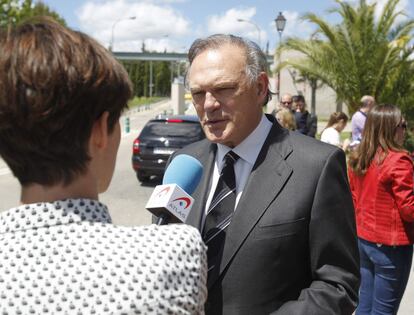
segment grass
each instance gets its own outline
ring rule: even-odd
[[[340,138],[342,143],[345,139],[349,138],[348,139],[352,138],[351,137],[351,132],[349,131],[344,131],[340,133]]]
[[[132,109],[133,108],[140,106],[142,106],[158,102],[159,101],[165,99],[165,97],[134,97],[128,104],[128,108]]]

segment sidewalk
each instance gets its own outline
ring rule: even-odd
[[[410,315],[414,314],[414,275],[413,268],[412,266],[410,276],[405,293],[402,300],[398,314],[399,315]]]
[[[171,103],[170,99],[166,99],[153,104],[139,107],[124,112],[120,119],[122,135],[126,136],[130,134],[133,134],[137,136],[145,122],[159,114],[171,114]],[[129,119],[129,132],[127,132],[126,127],[127,119]]]

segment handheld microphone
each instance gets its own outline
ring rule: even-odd
[[[175,157],[167,168],[164,175],[162,185],[156,186],[151,196],[146,205],[146,209],[148,210],[158,218],[157,225],[161,225],[171,223],[178,223],[185,222],[195,200],[190,196],[194,191],[200,182],[203,171],[203,167],[199,161],[190,155],[182,154]]]

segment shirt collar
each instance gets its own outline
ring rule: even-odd
[[[111,218],[106,206],[96,200],[88,199],[66,199],[49,203],[45,202],[32,204],[25,204],[8,210],[0,214],[0,234],[10,232],[14,232],[22,230],[68,224],[83,221],[94,222],[111,223]]]
[[[217,157],[218,168],[221,169],[223,161],[224,156],[231,150],[240,156],[239,157],[250,164],[254,165],[254,164],[267,137],[272,127],[272,123],[267,119],[265,115],[263,115],[258,125],[240,144],[233,148],[227,146],[222,144],[218,144]]]
[[[363,116],[367,117],[367,114],[364,112],[360,110],[357,111],[360,112]]]

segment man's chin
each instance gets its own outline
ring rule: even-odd
[[[225,140],[221,137],[219,137],[211,135],[207,135],[207,139],[211,142],[216,143],[221,143]]]
[[[206,134],[207,139],[211,142],[216,143],[221,143],[225,142],[226,138],[223,133],[212,133],[210,132]]]
[[[214,128],[210,126],[208,128],[207,125],[204,129],[206,136],[210,141],[213,141],[213,139],[220,139],[224,137],[225,135],[225,129],[223,128]]]
[[[207,139],[211,142],[216,144],[220,144],[225,145],[231,148],[235,147],[234,146],[232,142],[230,141],[228,136],[224,136],[223,134],[220,136],[218,136],[213,134],[210,134],[206,135]]]

